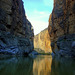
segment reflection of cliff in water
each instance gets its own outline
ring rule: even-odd
[[[29,57],[14,57],[6,58],[8,57],[4,58],[3,56],[3,59],[0,55],[0,75],[75,75],[75,60],[68,58],[56,58],[58,57],[52,58],[52,56],[48,55],[41,55],[37,56],[37,57],[33,59]]]
[[[51,73],[51,69],[52,61],[52,57],[50,56],[39,56],[34,60],[33,67],[33,75],[50,75]]]
[[[19,57],[18,58],[14,57],[13,58],[5,59],[0,59],[0,75],[34,75],[32,74],[33,60],[31,58],[27,58]]]
[[[52,68],[51,73],[51,75],[75,75],[75,60],[74,59],[66,58],[62,57],[64,58],[57,58],[57,57],[52,60],[52,65],[51,70]]]

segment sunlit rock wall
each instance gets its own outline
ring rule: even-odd
[[[65,55],[72,56],[73,55],[74,57],[75,53],[75,0],[60,0],[62,1],[58,0],[54,0],[54,7],[52,13],[52,14],[51,16],[50,14],[49,25],[48,29],[52,44],[51,42],[51,44],[53,52],[56,53],[56,51],[59,52],[56,50],[60,50],[59,54],[60,53],[61,55]]]
[[[0,53],[5,54],[18,54],[20,55],[31,52],[33,48],[33,36],[34,38],[33,28],[31,24],[26,17],[24,9],[22,0],[0,0]]]
[[[52,52],[50,44],[51,42],[50,41],[50,37],[48,32],[48,28],[46,28],[46,29],[42,31],[37,35],[34,36],[34,48],[38,48],[38,51],[40,49],[44,51],[45,53],[49,53],[50,52],[51,53]]]

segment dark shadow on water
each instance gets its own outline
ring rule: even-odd
[[[55,57],[52,61],[52,68],[51,75],[75,75],[75,60],[71,58],[59,58]]]
[[[32,75],[33,71],[32,73],[33,65],[33,60],[31,58],[27,57],[26,58],[24,57],[13,57],[9,59],[6,59],[0,60],[0,75]]]
[[[9,57],[3,58],[5,57],[1,58],[0,56],[0,75],[75,75],[75,60],[74,60],[67,58],[69,59],[61,58],[57,59],[59,58],[52,58],[52,56],[48,55],[39,55],[34,59],[33,59],[29,57]]]

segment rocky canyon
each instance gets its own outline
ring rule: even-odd
[[[0,0],[0,54],[18,55],[27,55],[33,51],[35,50],[33,49],[37,49],[37,52],[51,53],[56,55],[63,56],[75,57],[75,0],[54,0],[54,7],[52,12],[49,17],[49,23],[48,28],[45,29],[38,34],[34,36],[34,30],[32,25],[27,18],[26,15],[23,4],[23,1],[21,0]]]
[[[31,52],[32,52],[34,48],[33,43],[33,39],[34,35],[33,28],[31,24],[27,18],[25,12],[22,0],[0,0],[0,54],[4,54],[15,55],[26,55]]]
[[[60,0],[62,1],[58,0],[54,0],[54,7],[52,13],[50,14],[49,21],[48,31],[47,33],[47,29],[43,31],[34,37],[34,46],[35,48],[39,48],[45,51],[45,52],[49,50],[50,51],[52,50],[53,53],[51,54],[60,55],[58,56],[63,56],[68,57],[66,56],[73,57],[75,56],[75,0]]]
[[[51,41],[51,45],[52,49],[53,52],[58,55],[58,54],[62,56],[75,56],[75,1],[73,0],[64,0],[58,1],[60,0],[54,0],[54,6],[51,16],[50,14],[49,23],[48,29]]]
[[[48,7],[50,7],[49,2],[48,4],[44,4],[50,1],[52,4],[52,0],[4,0],[0,0],[0,75],[75,75],[75,0],[53,0],[54,2],[54,6],[52,12],[52,13],[48,14],[50,13],[43,12],[44,10],[47,11]],[[34,35],[34,31],[33,27],[35,25],[35,34],[36,34],[36,30],[38,33],[41,28],[42,31],[39,33],[37,35]],[[46,22],[48,23],[48,27],[47,27],[43,30],[43,26],[45,27]],[[47,20],[45,16],[47,16],[49,17],[48,22]],[[33,8],[34,8],[38,9],[35,11]],[[36,11],[39,10],[41,10],[41,12],[39,11]],[[27,3],[27,7],[26,5]],[[30,12],[30,16],[29,14]],[[29,21],[33,21],[31,22]],[[31,25],[33,24],[33,26]],[[41,8],[42,7],[44,8]],[[33,22],[34,21],[34,24]],[[39,26],[40,24],[40,27]]]

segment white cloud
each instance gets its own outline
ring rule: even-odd
[[[35,10],[29,15],[27,16],[30,17],[29,19],[39,20],[44,21],[48,21],[50,13],[51,12],[45,11],[39,11]]]
[[[40,12],[41,15],[44,15],[46,13],[44,12]]]
[[[38,14],[43,14],[41,15],[45,14],[49,13],[47,14],[51,13],[47,11],[42,11],[34,10],[33,13]]]
[[[36,14],[44,15],[46,12],[44,11],[40,11],[34,10],[33,12]]]

